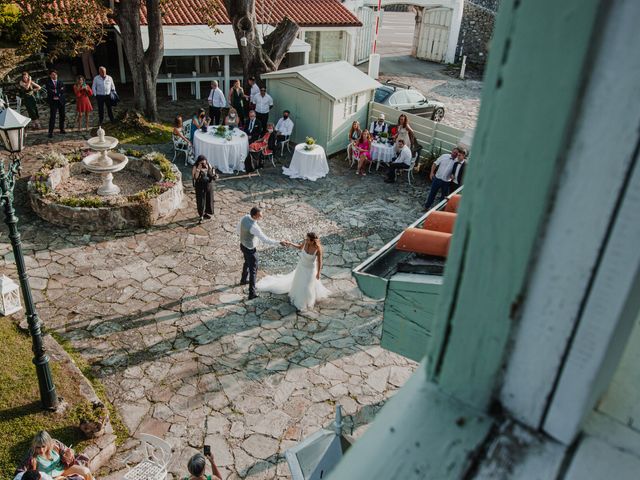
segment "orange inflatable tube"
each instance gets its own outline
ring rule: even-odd
[[[446,204],[444,210],[446,212],[457,213],[458,208],[460,200],[461,200],[462,196],[458,194],[454,195],[452,195]]]
[[[433,256],[447,257],[451,237],[451,233],[428,230],[420,228],[408,228],[402,234],[396,246],[398,250]]]
[[[454,224],[458,214],[454,213],[441,211],[434,211],[429,213],[423,224],[423,229],[447,233],[453,233]]]

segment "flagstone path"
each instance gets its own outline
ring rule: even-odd
[[[132,433],[148,432],[166,439],[175,449],[170,473],[185,476],[188,457],[208,443],[227,478],[289,478],[283,451],[333,420],[335,404],[344,406],[346,432],[359,436],[386,400],[405,382],[417,365],[379,347],[382,304],[363,297],[351,277],[351,270],[420,215],[425,186],[411,187],[403,180],[392,186],[384,184],[382,175],[355,176],[340,158],[332,159],[330,176],[315,183],[289,179],[270,168],[260,177],[226,180],[217,183],[215,218],[198,226],[192,190],[187,191],[185,204],[177,214],[151,229],[107,234],[84,234],[53,226],[38,219],[24,205],[24,184],[18,194],[20,225],[30,278],[38,311],[49,329],[62,333],[93,366]],[[238,219],[254,205],[264,207],[263,231],[276,239],[301,240],[307,231],[318,232],[325,247],[323,281],[335,294],[312,312],[297,313],[284,296],[268,295],[247,302],[245,288],[237,286],[242,262],[235,230]],[[260,252],[260,274],[288,272],[295,267],[297,257],[293,249],[263,248]],[[105,478],[120,479],[124,460],[139,444],[133,438],[120,447]],[[15,277],[13,259],[4,229],[0,241],[3,271]],[[26,154],[25,173],[34,171],[38,163],[33,153]],[[59,148],[72,148],[78,140],[59,144]]]

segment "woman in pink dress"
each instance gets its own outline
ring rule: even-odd
[[[371,151],[370,153],[371,143],[372,139],[369,130],[365,129],[360,137],[354,150],[354,153],[356,153],[358,158],[358,165],[356,174],[366,176],[365,168],[371,161]]]
[[[92,89],[87,85],[84,77],[80,75],[73,87],[73,89],[76,99],[77,118],[76,123],[76,128],[80,131],[82,115],[84,114],[85,118],[85,130],[89,130],[89,114],[93,109],[90,98],[93,94]]]

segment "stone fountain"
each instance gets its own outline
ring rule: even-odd
[[[99,173],[102,178],[102,185],[97,189],[97,194],[103,196],[108,196],[120,194],[120,189],[117,185],[113,184],[113,173],[120,171],[127,165],[128,159],[125,155],[115,152],[110,152],[118,145],[118,141],[115,137],[105,136],[105,132],[100,126],[97,131],[97,137],[91,137],[87,142],[88,146],[97,153],[93,153],[85,157],[82,161],[86,169],[94,173]]]

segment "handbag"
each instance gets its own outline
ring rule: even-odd
[[[120,100],[119,96],[115,90],[112,90],[110,94],[110,98],[111,104],[112,106],[116,106],[119,102]]]

